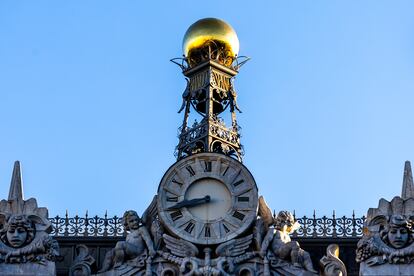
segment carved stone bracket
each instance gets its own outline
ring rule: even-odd
[[[324,276],[347,276],[347,272],[346,268],[344,264],[339,258],[339,246],[335,244],[332,244],[328,246],[327,251],[327,255],[322,258],[321,258],[320,262],[321,270],[321,275]]]
[[[76,252],[76,256],[71,267],[70,266],[69,276],[90,276],[92,272],[92,267],[95,263],[95,259],[89,254],[89,250],[86,245],[81,244],[76,246],[75,250]]]

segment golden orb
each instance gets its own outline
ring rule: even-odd
[[[221,19],[213,18],[205,18],[199,20],[191,25],[186,32],[183,39],[183,50],[185,57],[188,57],[190,51],[197,49],[202,48],[206,42],[213,41],[221,43],[225,46],[228,51],[229,55],[234,58],[238,54],[239,48],[239,41],[236,33],[232,27],[227,23]]]

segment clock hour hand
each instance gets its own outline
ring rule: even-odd
[[[167,210],[178,209],[185,207],[191,207],[196,206],[201,204],[210,202],[211,199],[209,195],[207,195],[201,198],[197,198],[189,200],[185,199],[182,201],[168,208]]]

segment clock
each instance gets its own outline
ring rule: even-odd
[[[258,190],[253,177],[246,167],[238,161],[224,155],[216,153],[199,153],[178,161],[168,169],[162,179],[158,188],[158,194],[157,205],[159,217],[164,226],[172,233],[185,240],[198,244],[218,244],[236,237],[250,227],[257,215],[258,197]]]

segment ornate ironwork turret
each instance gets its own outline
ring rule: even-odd
[[[187,31],[184,38],[184,57],[170,60],[180,66],[187,81],[187,86],[182,96],[182,105],[178,113],[184,111],[183,123],[179,130],[179,143],[176,148],[176,158],[180,159],[193,154],[203,152],[216,152],[231,156],[241,161],[243,154],[243,148],[240,142],[240,128],[236,119],[236,110],[241,112],[237,102],[237,94],[234,88],[233,81],[239,69],[249,58],[245,57],[237,57],[238,43],[237,35],[229,24],[217,19],[209,18],[196,21]],[[191,124],[189,118],[191,109],[195,111],[200,117]],[[227,109],[231,115],[227,126],[223,115]]]

